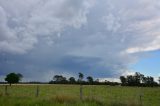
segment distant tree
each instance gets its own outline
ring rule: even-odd
[[[150,76],[150,83],[153,84],[154,82],[154,78]]]
[[[146,85],[149,86],[153,86],[155,82],[154,83],[154,78],[150,76],[147,76],[146,79]]]
[[[139,86],[143,81],[144,75],[138,72],[136,72],[134,76],[134,79],[135,83],[134,81],[135,85]]]
[[[140,77],[140,73],[136,72],[133,78],[134,78],[134,84],[136,85],[140,85],[141,78]]]
[[[160,85],[160,76],[158,79]]]
[[[83,92],[82,81],[84,77],[85,76],[81,73],[77,73],[79,74],[79,79],[78,79],[80,83],[80,100],[82,100],[83,96]]]
[[[99,79],[97,79],[94,81],[99,83]]]
[[[97,85],[100,84],[99,79],[96,79],[93,83]]]
[[[5,81],[7,81],[10,85],[11,87],[11,84],[16,83],[18,83],[21,79],[23,76],[22,75],[18,73],[19,74],[13,73],[11,73],[7,75],[5,79]],[[20,77],[20,75],[21,75],[21,76]]]
[[[104,83],[106,84],[110,81],[107,80],[105,80]]]
[[[93,77],[89,76],[87,78],[89,84],[93,84]]]
[[[135,80],[134,76],[130,75],[128,75],[126,80],[127,84],[127,85],[131,86],[135,86]]]
[[[126,78],[124,76],[120,76],[120,78],[122,85],[125,85],[126,83]]]
[[[122,83],[123,85],[124,83],[125,82],[126,84],[126,85],[131,86],[141,86],[143,82],[144,84],[146,81],[146,80],[143,74],[142,74],[138,72],[137,72],[133,75],[128,75],[125,80],[124,77],[120,77],[120,79]],[[126,80],[126,82],[125,81]],[[122,81],[123,81],[123,82],[122,82]]]
[[[145,77],[143,77],[142,82],[144,84],[148,83],[147,82],[147,78]]]
[[[76,83],[76,81],[74,77],[70,77],[69,80],[70,83],[72,84]]]
[[[148,86],[153,87],[154,86],[158,86],[158,83],[154,81],[154,78],[150,76],[145,77],[144,75],[138,72],[137,72],[133,75],[128,75],[127,77],[121,76],[120,75],[120,79],[122,83],[122,85],[133,86],[145,86],[143,87]]]
[[[143,83],[143,80],[145,76],[142,74],[140,74],[140,83]]]
[[[84,77],[85,76],[81,73],[79,73],[79,81],[82,82],[82,81]]]
[[[64,77],[61,75],[55,75],[53,78],[53,80],[57,83],[66,83],[67,82],[66,77]]]

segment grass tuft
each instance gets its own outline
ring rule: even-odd
[[[56,96],[52,99],[55,99],[53,100],[59,103],[75,103],[77,100],[77,98],[71,96],[65,95],[58,95]]]
[[[104,106],[104,103],[101,98],[95,97],[88,97],[84,99],[84,102],[87,102],[94,103],[99,106]]]
[[[111,101],[110,106],[143,106],[141,105],[140,104],[133,101],[131,101],[126,103],[124,102],[112,102]]]
[[[3,93],[0,93],[0,97],[4,96],[3,95]]]

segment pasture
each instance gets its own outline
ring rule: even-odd
[[[83,100],[79,100],[79,89],[80,89],[79,85],[49,85],[45,84],[47,85],[38,85],[39,86],[38,95],[37,94],[37,85],[17,85],[8,86],[7,88],[7,92],[5,95],[5,85],[0,85],[0,106],[160,106],[160,88],[158,87],[142,87],[127,87],[115,86],[95,85],[83,85]]]

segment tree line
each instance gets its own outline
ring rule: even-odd
[[[68,79],[65,77],[61,75],[56,75],[52,78],[54,79],[50,81],[49,84],[76,84],[91,85],[118,85],[121,83],[116,82],[112,82],[105,80],[107,81],[101,82],[100,83],[99,79],[97,79],[93,80],[95,79],[91,76],[87,76],[85,81],[84,79],[84,75],[82,73],[78,73],[79,75],[79,77],[76,81],[76,78],[72,77],[68,78]]]
[[[117,85],[121,84],[117,82],[112,82],[105,80],[104,82],[100,82],[99,79],[98,79],[93,80],[95,79],[91,76],[87,76],[85,81],[84,79],[84,74],[82,73],[78,73],[78,77],[77,81],[75,77],[71,77],[67,79],[67,78],[62,75],[54,75],[51,81],[47,82],[50,84],[75,84],[90,85],[114,85],[112,86]],[[6,75],[5,81],[9,83],[10,85],[15,83],[19,83],[23,77],[23,75],[19,73],[10,73]],[[31,82],[25,82],[25,84],[45,84],[47,83],[41,82],[37,82],[33,81]],[[4,82],[0,82],[1,83],[5,84],[4,83]],[[22,81],[21,83],[23,83]]]
[[[134,75],[122,76],[120,76],[121,84],[123,86],[138,86],[149,87],[158,86],[158,83],[153,80],[155,79],[151,76],[145,76],[142,74],[138,72],[137,71]],[[160,83],[160,76],[158,82],[159,80],[159,85]]]
[[[77,81],[75,77],[71,77],[67,79],[67,78],[62,75],[54,75],[51,81],[49,81],[49,84],[74,84],[91,85],[109,85],[116,86],[114,85],[130,86],[140,86],[149,87],[158,86],[158,83],[154,81],[154,78],[150,76],[145,76],[142,74],[138,72],[137,71],[134,75],[122,76],[120,76],[120,79],[121,83],[117,82],[111,82],[106,80],[104,81],[99,81],[99,79],[95,79],[91,76],[87,76],[85,81],[84,78],[84,74],[82,73],[78,73],[78,77]],[[23,75],[19,73],[10,73],[6,75],[5,81],[7,81],[10,85],[14,83],[18,83],[23,77]],[[34,83],[39,83],[39,84],[42,82],[33,82]],[[160,76],[159,78],[159,86],[160,84]],[[32,83],[32,82],[28,82],[28,83]]]

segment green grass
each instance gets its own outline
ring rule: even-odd
[[[79,85],[39,85],[39,96],[37,97],[35,96],[36,92],[36,85],[18,85],[8,86],[8,94],[6,95],[4,94],[5,86],[1,85],[0,86],[0,106],[160,106],[160,88],[148,88],[130,87],[110,86],[104,86],[100,85],[94,86],[95,85],[89,86],[90,85],[83,86],[83,100],[79,100]],[[140,95],[142,95],[142,99],[140,102]]]

